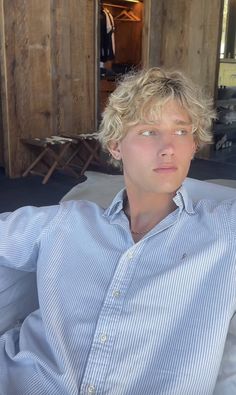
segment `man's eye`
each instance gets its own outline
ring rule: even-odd
[[[150,130],[145,130],[140,133],[144,136],[152,136],[156,133],[154,131]]]
[[[190,134],[189,131],[182,129],[178,130],[175,130],[173,133],[174,135],[179,136],[185,136]]]

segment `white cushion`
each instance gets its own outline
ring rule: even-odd
[[[118,191],[124,187],[124,180],[123,175],[111,175],[89,171],[84,174],[88,177],[86,181],[75,186],[63,197],[62,201],[69,200],[75,200],[80,199],[93,201],[106,209]],[[218,201],[236,197],[236,192],[234,188],[210,183],[211,182],[202,181],[190,178],[187,178],[184,183],[190,195],[195,202],[203,198],[214,199]]]
[[[123,175],[112,175],[96,172],[89,171],[85,172],[87,179],[85,182],[79,184],[74,187],[63,197],[62,201],[69,200],[76,200],[78,199],[83,200],[87,200],[95,202],[99,205],[104,208],[108,207],[116,193],[124,187],[124,180]]]

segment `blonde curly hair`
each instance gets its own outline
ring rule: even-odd
[[[111,142],[122,140],[126,133],[128,128],[142,122],[151,123],[155,120],[160,113],[161,108],[168,100],[173,99],[177,100],[186,110],[191,118],[194,132],[194,138],[198,149],[204,145],[212,142],[212,134],[211,129],[212,125],[212,121],[215,117],[215,112],[212,106],[212,101],[204,95],[201,89],[179,71],[170,71],[155,67],[150,69],[126,74],[124,78],[118,82],[118,86],[109,98],[108,103],[102,116],[102,120],[99,129],[99,139],[104,150],[109,152],[109,147]],[[121,166],[120,162],[111,157],[111,164]]]

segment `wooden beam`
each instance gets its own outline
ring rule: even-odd
[[[10,151],[9,147],[10,143],[9,132],[9,121],[8,94],[7,77],[6,54],[7,45],[6,41],[5,32],[5,17],[4,4],[4,0],[0,0],[0,58],[1,86],[1,96],[2,118],[2,143],[3,141],[2,158],[7,175],[11,173],[11,166]]]

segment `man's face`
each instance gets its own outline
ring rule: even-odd
[[[110,150],[113,156],[122,160],[125,180],[127,188],[131,188],[135,193],[173,194],[180,186],[187,175],[192,157],[193,157],[196,147],[192,132],[192,125],[191,120],[186,110],[175,100],[169,100],[162,108],[160,116],[153,124],[138,124],[127,129],[127,133],[121,141],[112,145]]]

